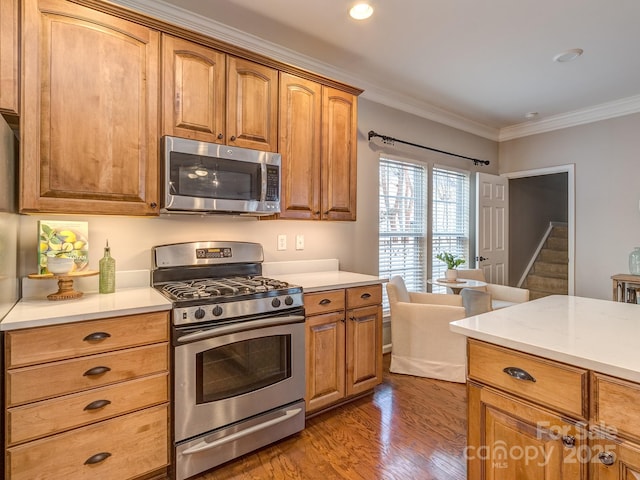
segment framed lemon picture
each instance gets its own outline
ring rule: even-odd
[[[75,221],[62,221],[40,220],[38,223],[38,274],[48,274],[47,265],[48,258],[54,257],[63,258],[72,258],[74,261],[71,272],[76,272],[86,269],[88,265],[88,252],[89,248],[88,235],[88,222]]]

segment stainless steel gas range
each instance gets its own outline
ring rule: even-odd
[[[305,424],[305,337],[303,299],[302,288],[261,276],[263,257],[262,246],[256,243],[207,241],[162,245],[153,248],[152,285],[173,302],[172,329],[174,388],[173,394],[174,406],[173,424],[175,479],[182,480],[263,446],[302,430]]]

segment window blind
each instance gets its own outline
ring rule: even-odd
[[[447,268],[446,264],[435,258],[438,253],[445,251],[464,258],[468,262],[463,265],[468,269],[469,255],[469,173],[434,167],[432,177],[433,181],[432,194],[432,278],[442,278]],[[434,286],[432,291],[437,292],[446,290],[442,287]]]
[[[394,275],[402,275],[409,291],[425,291],[425,228],[426,224],[425,191],[426,167],[417,164],[381,158],[379,169],[379,275],[388,278]],[[383,300],[383,310],[387,313],[389,308],[385,292]]]

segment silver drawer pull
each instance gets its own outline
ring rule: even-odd
[[[516,367],[507,367],[503,369],[503,372],[516,379],[526,381],[536,382],[535,378],[523,369]]]

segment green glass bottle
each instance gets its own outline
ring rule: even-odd
[[[104,256],[99,262],[99,293],[103,294],[114,293],[115,291],[115,259],[111,257],[109,244],[107,239],[104,251]]]

